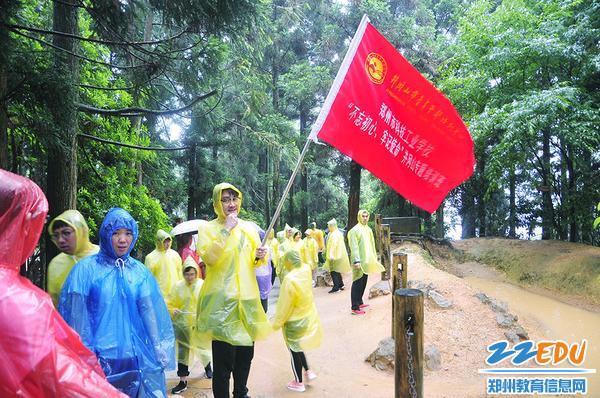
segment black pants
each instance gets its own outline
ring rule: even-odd
[[[231,374],[233,373],[234,385],[233,398],[243,398],[247,396],[248,390],[246,386],[254,353],[254,346],[235,346],[222,341],[212,340],[213,375],[212,384],[214,398],[230,398],[229,391],[229,383]]]
[[[189,371],[188,366],[182,363],[178,362],[177,365],[178,366],[177,371],[177,376],[181,377],[185,377],[189,376],[190,372]]]
[[[363,274],[363,276],[357,280],[353,281],[351,288],[351,306],[352,310],[360,310],[359,306],[363,304],[362,298],[364,294],[366,288],[368,276],[367,274]]]
[[[339,290],[344,286],[341,274],[340,273],[335,271],[330,271],[331,275],[333,284],[333,290]]]
[[[292,351],[290,348],[291,357],[291,361],[292,369],[294,374],[295,380],[301,383],[303,381],[302,377],[303,369],[308,370],[308,366],[305,354],[302,351],[298,352]]]
[[[261,304],[265,313],[267,313],[268,309],[268,298],[266,299],[261,299]]]
[[[272,263],[271,265],[272,271],[271,280],[272,286],[274,283],[277,275],[275,267]]]

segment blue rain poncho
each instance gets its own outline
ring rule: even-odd
[[[97,355],[100,364],[110,383],[131,397],[167,397],[164,369],[175,369],[175,339],[170,317],[156,280],[143,264],[129,255],[138,237],[138,225],[130,214],[121,208],[113,208],[107,213],[100,228],[100,252],[78,262],[69,275],[63,287],[59,302],[59,311],[65,320],[80,336],[84,344]],[[133,240],[126,254],[118,258],[112,246],[112,234],[122,228],[130,230],[133,236]]]

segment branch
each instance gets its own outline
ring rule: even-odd
[[[90,135],[81,133],[76,134],[80,137],[96,141],[103,143],[115,145],[129,148],[136,149],[154,151],[173,151],[186,150],[191,148],[190,146],[182,147],[169,148],[159,147],[146,147],[130,144],[122,143],[122,142],[104,139]]]
[[[134,69],[146,66],[151,64],[146,64],[131,66],[125,66],[117,65],[101,61],[91,59],[62,48],[44,40],[31,36],[14,29],[8,29],[16,34],[41,43],[58,50],[65,52],[70,55],[83,60],[90,62],[113,68],[124,69]]]
[[[207,98],[217,93],[217,89],[198,97],[188,104],[180,108],[163,110],[163,111],[136,107],[117,109],[108,109],[96,108],[85,104],[77,103],[75,104],[78,110],[87,113],[114,116],[140,116],[146,114],[161,116],[175,114],[187,110],[192,107],[198,102]]]
[[[66,37],[78,40],[92,42],[107,45],[126,46],[149,45],[159,44],[177,39],[188,31],[184,30],[175,35],[165,39],[153,41],[141,41],[137,42],[117,41],[103,40],[90,37],[85,37],[63,32],[53,31],[19,25],[9,24],[4,24],[4,26],[12,30],[26,30],[32,32],[45,34],[49,34]]]

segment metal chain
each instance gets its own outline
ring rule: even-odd
[[[411,339],[412,334],[408,327],[405,330],[405,336],[406,348],[408,356],[408,368],[409,390],[412,398],[417,398],[417,393],[415,377],[414,378],[413,357]]]

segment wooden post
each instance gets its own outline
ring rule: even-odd
[[[390,254],[391,249],[390,228],[388,224],[382,224],[382,251],[381,249],[382,257],[382,264],[384,267],[384,271],[382,274],[382,280],[389,280],[391,276],[391,252]]]
[[[398,260],[400,265],[398,268],[399,278],[401,281],[401,287],[405,289],[407,288],[407,275],[408,271],[407,267],[408,265],[407,258],[407,254],[405,253],[395,253],[399,258]]]
[[[379,255],[381,259],[382,251],[382,218],[380,214],[376,214],[374,219],[375,225],[375,241],[376,249],[379,254]]]
[[[400,252],[395,252],[391,254],[393,259],[392,266],[392,293],[398,289],[407,287],[406,269],[407,263],[407,254]],[[395,300],[392,300],[392,337],[396,339],[396,323],[395,314]]]
[[[394,293],[395,329],[395,398],[423,398],[423,323],[424,319],[423,304],[423,291],[416,289],[396,289]]]

